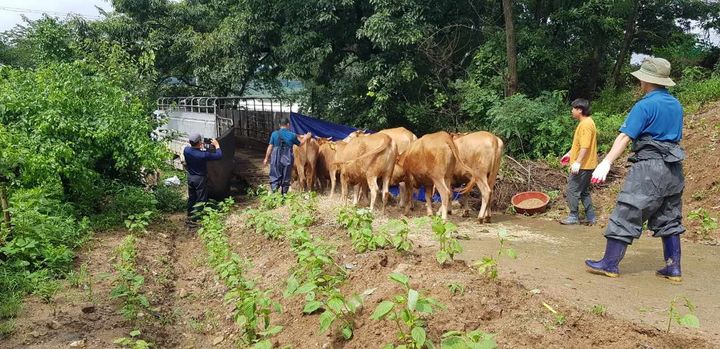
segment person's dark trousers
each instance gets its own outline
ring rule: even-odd
[[[207,177],[205,176],[192,175],[188,174],[188,200],[187,211],[188,217],[193,218],[193,213],[195,204],[202,202],[207,202],[208,196],[207,181]]]
[[[629,244],[641,236],[643,229],[643,223],[647,221],[647,229],[653,231],[655,237],[667,237],[684,233],[686,229],[682,224],[682,196],[685,184],[682,166],[681,162],[667,163],[660,159],[650,159],[634,163],[627,176],[622,189],[618,196],[616,207],[611,213],[605,233],[606,237],[617,239]]]
[[[590,193],[590,183],[593,170],[585,170],[581,169],[577,174],[570,174],[568,180],[568,185],[566,193],[566,199],[570,212],[569,216],[579,220],[579,204],[581,200],[585,210],[586,221],[595,222],[595,214]]]
[[[271,191],[275,192],[279,189],[282,194],[286,194],[288,191],[291,183],[293,166],[292,163],[289,165],[283,165],[278,162],[271,170],[270,176],[271,186]]]

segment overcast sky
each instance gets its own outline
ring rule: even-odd
[[[21,15],[24,15],[30,19],[37,19],[41,17],[43,12],[48,12],[51,16],[63,18],[70,13],[77,14],[91,18],[96,18],[100,17],[95,5],[109,11],[113,8],[108,0],[0,0],[0,32],[12,29],[15,25],[23,23]]]

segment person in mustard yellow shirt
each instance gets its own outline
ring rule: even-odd
[[[571,150],[560,160],[563,165],[571,164],[566,195],[566,199],[570,212],[567,218],[559,222],[567,225],[585,223],[591,225],[596,224],[596,218],[590,194],[590,184],[593,170],[598,166],[597,147],[597,132],[595,124],[591,117],[591,109],[588,101],[584,99],[577,99],[572,102],[572,117],[579,121],[574,134]],[[579,220],[579,204],[581,200],[585,209],[585,220]]]

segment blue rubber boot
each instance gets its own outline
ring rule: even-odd
[[[610,238],[608,238],[604,257],[598,261],[586,260],[585,263],[588,268],[588,271],[592,273],[603,275],[614,278],[619,276],[619,264],[625,254],[628,245],[622,241]]]
[[[681,262],[681,256],[680,235],[671,235],[673,236],[662,237],[664,256],[666,266],[656,272],[657,276],[669,279],[671,281],[678,282],[682,282],[680,260]]]
[[[573,225],[580,224],[580,221],[577,215],[570,214],[568,217],[560,221],[560,224],[567,225]]]

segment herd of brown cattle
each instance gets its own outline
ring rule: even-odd
[[[454,185],[466,184],[461,193],[467,193],[477,186],[481,194],[482,202],[478,217],[481,221],[490,222],[490,204],[493,189],[499,169],[503,148],[502,140],[490,133],[482,131],[464,134],[451,134],[444,131],[428,134],[419,138],[404,127],[381,130],[373,134],[356,131],[343,140],[335,142],[323,138],[302,140],[301,145],[294,147],[295,165],[294,172],[301,190],[317,189],[321,191],[329,187],[331,197],[335,193],[336,181],[340,178],[342,199],[346,201],[349,186],[355,187],[353,204],[357,205],[362,193],[369,189],[370,208],[374,209],[380,182],[382,186],[382,209],[384,210],[389,196],[388,189],[391,185],[400,185],[400,205],[407,215],[413,204],[412,194],[420,185],[434,189],[425,191],[427,214],[432,215],[432,193],[437,190],[441,198],[441,206],[438,212],[446,220]],[[467,195],[463,195],[463,205],[467,211]]]

